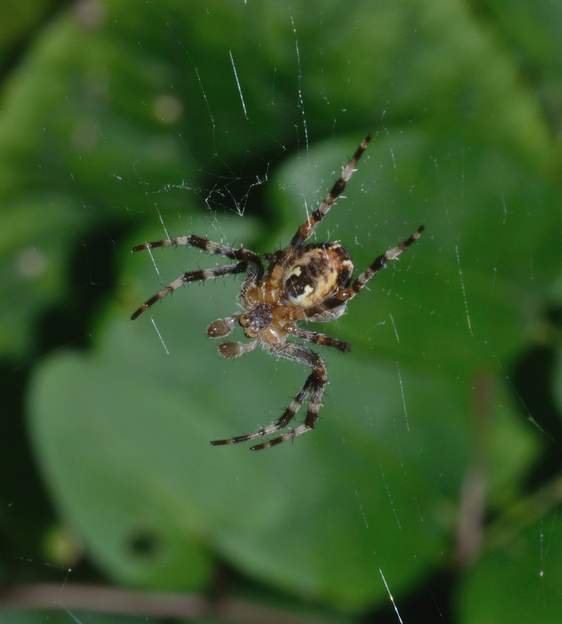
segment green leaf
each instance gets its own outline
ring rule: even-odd
[[[359,608],[386,599],[380,568],[396,593],[412,585],[442,557],[452,520],[452,508],[470,456],[470,406],[464,383],[409,370],[397,361],[385,366],[365,357],[326,353],[331,382],[318,430],[294,442],[256,455],[244,447],[211,448],[208,440],[245,432],[274,419],[304,382],[307,371],[257,351],[235,361],[221,360],[204,330],[213,319],[235,312],[237,287],[232,279],[185,287],[153,308],[154,328],[148,312],[133,324],[127,314],[159,286],[150,258],[134,255],[121,282],[128,285],[127,304],[107,313],[106,326],[98,327],[98,349],[90,356],[63,352],[46,362],[33,382],[31,405],[31,430],[41,466],[63,515],[81,536],[93,557],[113,576],[130,582],[182,584],[198,560],[193,547],[199,543],[217,552],[239,568],[284,590],[346,608]],[[493,488],[506,489],[527,462],[532,451],[527,437],[516,424],[500,392],[490,402],[493,424],[489,436],[512,434],[516,451],[512,467],[494,480]],[[165,282],[193,264],[194,251],[164,250],[154,256]],[[156,537],[156,558],[134,559],[129,546],[139,531]],[[227,221],[217,225],[229,243],[238,238]],[[145,239],[159,236],[154,230]]]
[[[450,374],[499,369],[522,349],[534,325],[538,324],[547,286],[558,273],[560,256],[556,223],[559,219],[554,189],[540,171],[530,169],[525,162],[497,146],[475,141],[468,147],[451,134],[443,135],[421,129],[375,137],[345,192],[346,198],[337,203],[317,230],[316,241],[340,239],[352,256],[358,271],[362,271],[380,253],[407,237],[423,222],[427,228],[423,238],[392,267],[372,280],[369,291],[350,303],[350,313],[338,322],[337,332],[372,353],[401,359],[418,368]],[[316,206],[339,173],[339,166],[353,151],[359,140],[357,136],[331,141],[314,148],[306,157],[294,157],[284,166],[273,188],[273,200],[283,213],[286,226],[275,242],[288,238],[305,217],[305,209]]]
[[[555,128],[559,127],[558,112],[562,103],[562,7],[560,3],[547,0],[515,0],[507,4],[499,0],[479,0],[497,30],[511,50],[513,56],[518,62],[526,79],[532,86],[541,103],[545,109],[550,122]]]
[[[125,223],[141,205],[157,220],[157,209],[166,215],[170,208],[188,210],[191,198],[185,196],[188,185],[181,184],[183,177],[193,169],[189,155],[170,125],[159,123],[152,108],[147,108],[133,120],[127,107],[128,99],[146,98],[150,87],[154,98],[165,89],[163,84],[127,65],[113,43],[89,35],[88,43],[79,43],[84,35],[81,27],[71,18],[59,22],[39,41],[26,61],[25,69],[4,94],[0,127],[0,267],[2,299],[15,303],[1,310],[0,351],[6,355],[23,355],[31,349],[34,336],[33,325],[48,306],[61,302],[69,286],[68,269],[74,252],[87,232],[103,223]],[[79,55],[69,52],[78,46],[88,53]]]
[[[39,197],[14,200],[4,207],[1,217],[4,228],[0,234],[0,293],[6,303],[0,310],[0,353],[7,354],[21,353],[33,343],[34,334],[31,329],[37,321],[41,311],[66,294],[71,244],[78,232],[84,232],[86,224],[74,205],[69,203],[64,196],[49,197],[45,194]]]
[[[460,624],[495,624],[499,622],[510,622],[514,624],[526,624],[532,620],[544,624],[555,624],[562,620],[562,603],[560,599],[560,587],[562,583],[562,518],[559,513],[553,513],[516,538],[505,548],[484,557],[467,575],[461,587],[457,601]]]
[[[10,55],[13,49],[21,39],[29,35],[32,30],[50,7],[54,5],[54,0],[28,0],[25,4],[14,0],[5,0],[0,9],[0,68],[10,59]]]

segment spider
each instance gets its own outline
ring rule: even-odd
[[[390,261],[397,260],[402,253],[421,237],[425,226],[420,226],[410,237],[379,256],[353,280],[353,263],[348,253],[338,242],[306,243],[313,233],[317,224],[324,218],[345,188],[372,137],[367,134],[320,205],[297,230],[287,247],[263,256],[269,265],[265,270],[259,255],[244,247],[235,248],[191,234],[137,245],[133,248],[134,252],[161,247],[193,246],[210,254],[223,256],[235,262],[213,268],[185,272],[150,298],[133,313],[131,318],[135,319],[155,303],[185,284],[240,273],[245,274],[239,297],[243,312],[213,321],[207,329],[207,336],[214,339],[228,336],[238,323],[249,342],[222,342],[217,349],[224,358],[237,358],[259,346],[274,356],[302,363],[312,369],[302,388],[277,420],[252,432],[229,438],[211,441],[212,446],[227,445],[262,439],[286,428],[304,403],[308,401],[308,410],[303,423],[275,437],[262,441],[250,448],[254,451],[263,450],[311,431],[316,425],[328,377],[326,367],[321,357],[307,346],[288,340],[294,338],[347,352],[351,349],[348,343],[299,326],[300,321],[329,322],[345,313],[348,302],[360,293],[370,279]]]

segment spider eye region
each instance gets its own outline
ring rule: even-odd
[[[328,297],[341,287],[346,285],[350,278],[353,266],[347,254],[340,245],[333,243],[307,248],[287,270],[284,285],[285,292],[291,303],[303,307],[308,307],[316,305]]]

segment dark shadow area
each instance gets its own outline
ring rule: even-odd
[[[543,451],[530,470],[526,483],[526,487],[528,491],[534,490],[559,474],[562,469],[562,421],[552,393],[555,358],[556,354],[553,347],[543,344],[532,347],[515,365],[511,376],[518,396],[515,400],[522,404],[520,409],[523,413],[523,406],[528,410],[528,414],[522,413],[526,419],[529,415],[536,421],[544,433],[537,431],[537,437],[542,440]]]
[[[43,579],[50,571],[36,558],[41,550],[41,539],[46,528],[54,522],[54,512],[36,466],[26,428],[24,413],[24,395],[29,376],[29,369],[19,368],[8,360],[0,363],[0,391],[3,398],[3,415],[0,419],[0,471],[3,476],[0,497],[0,551],[2,555],[2,563],[5,580],[11,582],[32,577]],[[56,578],[56,572],[52,578]]]
[[[37,325],[36,350],[30,362],[24,365],[7,360],[0,363],[0,391],[3,398],[3,416],[0,420],[0,473],[10,477],[2,479],[0,494],[0,549],[6,582],[37,580],[61,582],[64,570],[40,559],[46,551],[43,541],[49,528],[56,525],[57,517],[40,475],[27,430],[25,399],[34,364],[52,351],[60,347],[85,348],[89,346],[92,323],[102,304],[113,291],[116,283],[116,243],[128,229],[122,225],[99,226],[84,239],[72,255],[69,287],[66,299],[43,314]],[[85,561],[72,574],[72,578],[96,578],[96,574]]]
[[[268,199],[270,179],[276,170],[285,159],[297,149],[296,145],[287,146],[287,150],[281,150],[278,145],[272,145],[270,151],[263,150],[259,152],[246,152],[243,160],[226,163],[220,159],[215,159],[216,169],[211,172],[201,173],[201,207],[207,202],[210,207],[220,213],[236,214],[238,210],[243,214],[258,218],[267,225],[273,226],[279,217],[275,217],[272,204]],[[246,172],[255,172],[247,176]]]
[[[98,226],[87,235],[71,255],[70,267],[70,278],[66,298],[44,313],[38,324],[37,335],[34,342],[37,346],[37,355],[41,356],[57,348],[63,347],[76,348],[85,348],[90,347],[92,326],[100,307],[115,289],[117,277],[117,252],[121,253],[120,242],[132,227],[128,225],[111,223]]]
[[[37,17],[34,23],[15,41],[6,49],[4,59],[0,64],[0,84],[18,67],[41,32],[64,11],[70,6],[75,3],[70,0],[51,0],[43,13]]]
[[[454,571],[440,569],[419,585],[409,594],[401,598],[397,607],[403,622],[419,622],[446,623],[455,621],[453,606],[453,598],[458,576]],[[365,624],[397,624],[398,618],[390,597],[384,606],[366,615],[361,621]],[[424,620],[419,620],[421,615]]]
[[[139,558],[148,559],[155,557],[161,548],[161,544],[159,536],[154,530],[148,529],[140,529],[130,536],[127,543],[127,550],[134,556]]]

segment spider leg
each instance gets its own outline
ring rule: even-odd
[[[244,295],[248,288],[256,284],[263,277],[264,271],[262,263],[257,253],[243,247],[236,248],[209,240],[203,237],[191,234],[172,238],[149,242],[137,245],[131,251],[137,252],[160,247],[169,247],[192,246],[212,255],[219,255],[223,256],[246,263],[247,270],[247,274],[241,288],[240,298],[243,299]]]
[[[343,352],[349,352],[351,347],[350,347],[349,343],[330,337],[322,333],[303,329],[295,326],[287,326],[287,331],[291,334],[304,340],[325,346],[331,346],[336,348]]]
[[[255,266],[255,272],[261,276],[263,272],[263,268],[259,256],[254,252],[243,247],[239,248],[235,248],[219,243],[210,240],[206,238],[191,234],[168,239],[164,239],[140,244],[133,247],[132,251],[135,252],[147,250],[159,247],[165,247],[192,246],[212,255],[220,255],[232,259],[249,263]]]
[[[344,190],[351,177],[356,169],[357,164],[363,153],[367,148],[372,137],[369,133],[363,140],[348,163],[342,167],[342,171],[340,176],[335,183],[318,208],[308,216],[307,220],[300,226],[291,241],[290,247],[298,248],[311,236],[317,224],[324,218],[338,198]]]
[[[352,283],[349,287],[341,290],[320,304],[306,309],[305,313],[307,317],[312,317],[316,315],[324,313],[340,306],[354,297],[364,288],[367,283],[373,276],[387,265],[389,261],[397,260],[401,254],[417,241],[421,237],[425,227],[422,225],[407,239],[401,243],[389,249],[383,254],[377,257]]]
[[[421,237],[425,227],[422,225],[408,238],[401,243],[389,249],[383,254],[377,257],[365,271],[356,278],[349,288],[352,297],[359,293],[370,279],[379,271],[386,266],[389,261],[397,260],[403,252],[409,248],[413,244]]]
[[[283,358],[303,363],[313,369],[302,388],[279,418],[267,426],[261,428],[254,432],[226,439],[212,441],[211,445],[229,445],[256,439],[272,434],[287,426],[299,410],[305,400],[309,397],[311,398],[305,423],[291,430],[278,438],[256,445],[250,450],[261,450],[277,444],[311,430],[314,426],[321,406],[321,400],[327,380],[325,365],[320,357],[313,351],[303,346],[291,343],[287,343],[284,347],[278,350],[272,350],[272,353]]]
[[[285,427],[293,419],[307,397],[310,391],[310,375],[303,387],[291,402],[279,418],[268,425],[259,429],[255,432],[248,433],[230,438],[226,439],[216,440],[211,441],[211,445],[230,445],[252,440],[271,434]]]
[[[181,275],[151,297],[132,313],[131,319],[134,320],[155,303],[176,290],[185,284],[195,281],[202,281],[227,275],[240,273],[246,271],[246,262],[242,262],[234,264],[219,266],[209,269],[190,271]]]
[[[319,412],[322,406],[322,400],[327,380],[325,367],[320,370],[315,369],[308,379],[313,378],[312,383],[311,397],[304,423],[292,429],[277,437],[252,446],[249,450],[257,451],[266,449],[292,439],[310,431],[315,427]]]

